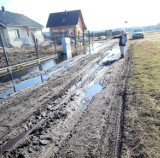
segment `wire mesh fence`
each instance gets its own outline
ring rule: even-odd
[[[16,47],[11,46],[13,45],[7,45],[6,47],[5,41],[9,41],[8,39],[1,36],[0,47],[0,68],[7,67],[5,66],[10,66],[21,63],[34,60],[38,58],[42,58],[48,56],[57,54],[62,52],[62,44],[61,42],[62,36],[54,36],[54,35],[49,38],[45,38],[43,42],[39,42],[39,40],[35,37],[33,35],[32,42],[31,40],[30,44],[21,44],[23,45]],[[87,34],[84,36],[75,36],[69,37],[71,42],[72,53],[74,54],[78,54],[82,52],[83,52],[84,48],[90,44],[91,40],[93,40],[93,36],[91,39],[91,34]],[[7,65],[6,57],[4,56],[7,56],[9,65],[8,63]],[[3,41],[3,47],[2,44],[2,39]],[[21,40],[20,38],[17,42]],[[4,46],[4,50],[3,48]]]
[[[106,42],[110,41],[108,39],[112,37],[110,36],[105,36],[105,34],[93,34],[92,32],[88,32],[81,36],[71,36],[63,35],[59,36],[53,35],[48,38],[45,38],[43,42],[39,42],[41,41],[33,35],[32,40],[29,44],[22,45],[19,47],[14,47],[10,45],[6,45],[5,41],[9,40],[7,39],[3,39],[5,38],[0,35],[0,99],[12,93],[18,91],[21,85],[21,87],[25,87],[28,83],[33,77],[33,81],[30,82],[36,83],[43,82],[46,77],[45,75],[43,76],[43,63],[46,60],[50,61],[57,64],[62,61],[67,59],[61,59],[63,52],[61,39],[64,37],[69,37],[71,45],[72,57],[81,54],[91,53],[90,52],[93,47],[93,44],[100,40],[106,40]],[[28,74],[29,70],[31,67],[36,70],[36,74],[35,72],[30,74],[30,77]],[[22,86],[22,83],[18,84],[21,80],[24,82]],[[27,77],[26,82],[22,79]],[[6,73],[1,73],[4,69]],[[28,66],[23,66],[26,64]],[[101,38],[104,37],[106,38]],[[31,65],[29,64],[32,63]]]

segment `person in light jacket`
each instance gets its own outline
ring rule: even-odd
[[[121,34],[118,36],[113,37],[113,39],[118,38],[119,38],[119,42],[120,52],[121,54],[120,59],[123,58],[124,58],[125,54],[125,48],[127,40],[127,34],[123,28],[121,31]]]

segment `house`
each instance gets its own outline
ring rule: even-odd
[[[61,35],[65,34],[65,36],[81,36],[83,35],[83,31],[87,29],[83,18],[81,10],[75,10],[71,11],[67,11],[55,13],[51,13],[49,16],[48,21],[46,27],[50,29],[50,32],[52,36],[54,35],[58,35],[63,36]]]
[[[7,11],[6,12],[4,7],[3,6],[1,11],[0,9],[0,33],[3,39],[5,46],[12,45],[10,46],[18,47],[24,45],[28,45],[33,44],[33,39],[32,41],[33,36],[32,36],[33,34],[37,37],[38,41],[42,42],[43,41],[42,30],[43,26],[40,24],[29,18],[24,15]]]

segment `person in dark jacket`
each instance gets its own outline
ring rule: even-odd
[[[124,58],[125,54],[125,48],[127,40],[127,34],[123,28],[121,31],[121,34],[118,36],[113,37],[113,39],[118,38],[119,38],[119,44],[121,55],[120,59],[121,58]]]

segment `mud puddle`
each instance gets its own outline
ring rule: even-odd
[[[0,94],[0,99],[2,99],[9,95],[10,95],[16,91],[16,92],[31,86],[34,86],[40,84],[45,81],[52,75],[55,73],[48,72],[52,69],[58,64],[67,59],[66,55],[60,54],[59,55],[57,58],[58,59],[53,59],[42,62],[40,65],[25,69],[24,70],[12,73],[13,79],[16,80],[20,80],[20,83],[16,84],[13,85],[12,88],[10,88],[6,90],[1,93]],[[6,75],[2,77],[0,77],[0,81],[2,85],[3,84],[11,82],[11,80],[10,75]],[[61,69],[67,65],[62,64]],[[34,77],[35,76],[37,77]]]
[[[45,135],[52,135],[56,136],[56,138],[52,138],[54,141],[49,142],[49,144],[46,144],[50,146],[47,150],[47,151],[42,152],[40,156],[42,157],[46,157],[46,154],[51,152],[56,153],[63,142],[69,134],[70,132],[78,121],[81,116],[82,116],[83,112],[87,107],[92,98],[102,91],[103,87],[100,83],[100,79],[105,73],[107,67],[105,66],[97,65],[89,71],[89,73],[85,76],[84,77],[80,83],[70,89],[69,95],[70,94],[69,98],[72,98],[72,102],[69,102],[67,107],[63,111],[63,113],[67,114],[65,119],[60,119],[58,125],[57,125],[53,127],[49,127],[52,129],[46,131]],[[2,149],[1,154],[5,151],[8,151],[13,145],[23,134],[23,132],[17,136],[7,143]],[[50,110],[45,111],[45,108],[42,113],[46,112],[46,116],[50,117],[55,115],[55,113],[62,113],[62,111],[59,111],[59,109],[55,107],[50,107]],[[31,132],[29,137],[33,137],[33,134],[35,140],[38,140],[39,135],[34,134],[34,133],[35,132]],[[44,150],[45,146],[46,145],[42,145],[38,148],[42,151]],[[41,128],[41,124],[40,124],[36,127],[35,131]],[[48,143],[48,142],[44,142],[44,140],[40,140],[40,142],[44,143]],[[60,104],[64,104],[63,102]],[[13,144],[10,142],[14,142]]]
[[[58,72],[63,70],[71,65],[73,61],[73,58],[67,61],[67,59],[66,55],[60,54],[59,54],[56,59],[46,60],[48,61],[43,62],[38,66],[36,66],[26,69],[25,70],[13,73],[13,78],[16,79],[20,79],[21,82],[13,85],[12,87],[6,90],[5,90],[1,93],[0,94],[0,99],[2,99],[15,92],[19,91],[28,87],[33,86],[40,84],[49,79],[49,77],[50,77]],[[98,43],[93,45],[89,48],[88,49],[86,54],[95,53],[107,46],[103,43]],[[103,62],[106,61],[116,59],[115,55],[117,56],[115,52],[117,52],[117,48],[115,48],[115,49],[110,52],[109,51],[109,56],[106,57]],[[8,75],[5,76],[0,78],[1,83],[4,83],[10,80],[10,76]],[[77,60],[83,56],[79,55],[76,60]],[[35,77],[32,77],[32,78],[29,76],[34,76],[36,74],[40,74]],[[88,50],[91,49],[93,50]]]
[[[85,97],[84,96],[85,100],[91,100],[96,94],[101,92],[103,89],[103,87],[98,83],[93,84],[90,88],[87,89],[84,95]]]
[[[109,77],[105,77],[113,71],[109,65],[119,58],[118,53],[114,48],[112,51],[105,52],[105,58],[103,54],[103,60],[100,58],[94,61],[92,65],[89,69],[88,68],[82,77],[72,84],[72,85],[62,97],[54,98],[46,102],[45,103],[46,107],[41,107],[40,111],[35,113],[20,126],[7,136],[5,137],[11,139],[15,142],[15,146],[13,145],[13,150],[7,153],[12,156],[9,157],[15,157],[14,152],[18,154],[23,154],[20,156],[26,155],[30,155],[27,157],[46,157],[57,152],[67,137],[72,135],[71,131],[77,123],[85,110],[93,106],[93,102],[102,94],[104,95],[104,90],[109,82],[104,83],[105,79],[111,79]],[[74,62],[73,58],[71,61],[66,61],[65,64],[61,62],[61,66],[57,65],[53,68],[56,72],[61,71],[61,67],[65,68],[67,64],[71,66]],[[23,137],[17,144],[17,141],[23,133],[22,131],[27,128],[24,128],[27,123],[30,133],[27,137],[23,139]],[[1,146],[6,152],[12,145],[12,144],[8,144],[8,146]],[[54,71],[48,71],[48,76],[50,76],[50,73],[54,73]],[[25,139],[27,140],[29,144],[25,144]],[[49,136],[51,140],[47,140]],[[15,135],[12,137],[12,133]],[[23,130],[21,129],[23,125]],[[19,138],[15,140],[14,138]],[[78,63],[82,62],[77,61]],[[60,70],[57,70],[58,67]]]

